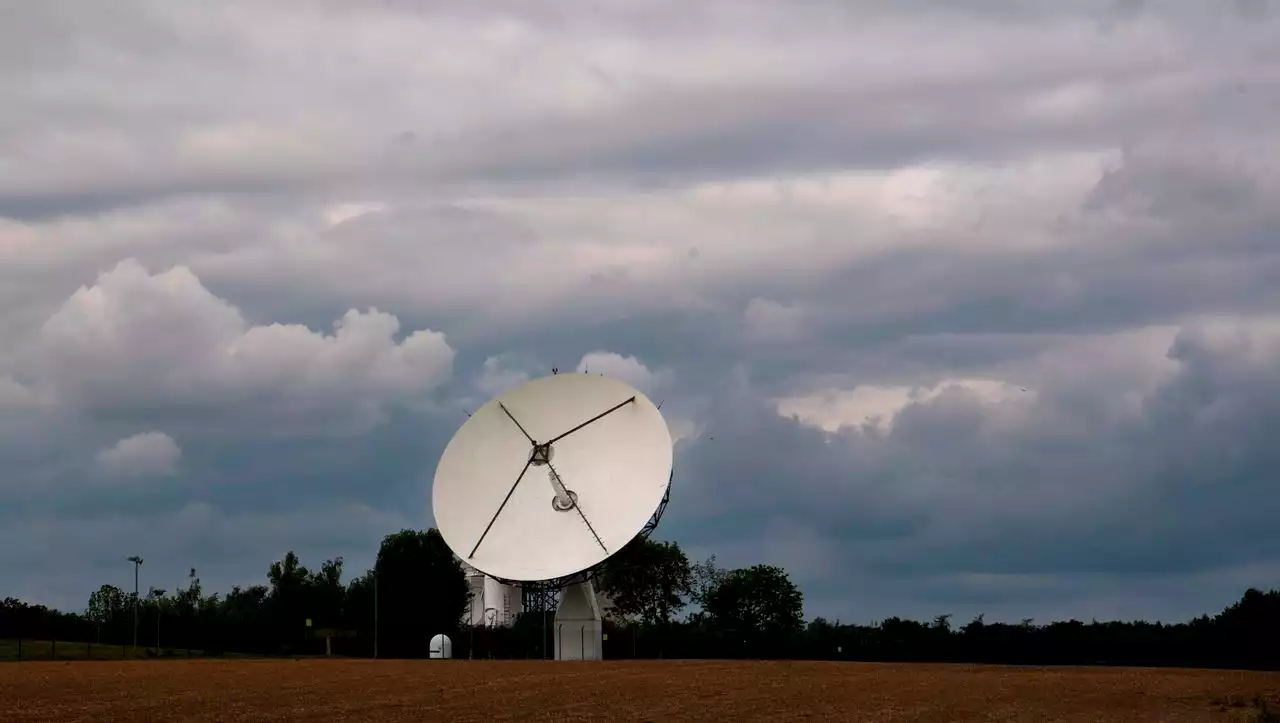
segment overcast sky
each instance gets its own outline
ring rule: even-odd
[[[78,0],[0,1],[0,594],[78,610],[98,584],[132,585],[128,555],[143,555],[142,584],[174,590],[193,566],[212,589],[264,582],[268,564],[292,548],[308,566],[342,554],[351,573],[367,568],[383,534],[433,525],[429,488],[441,448],[474,405],[528,377],[585,366],[630,381],[659,401],[677,440],[674,497],[657,535],[727,565],[782,564],[803,588],[807,613],[863,623],[887,616],[1181,620],[1231,604],[1247,586],[1280,587],[1280,4],[1265,1],[751,0],[548,2]]]

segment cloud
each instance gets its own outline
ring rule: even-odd
[[[743,316],[748,338],[766,342],[776,342],[792,340],[802,334],[805,317],[805,311],[798,306],[785,304],[756,296],[748,303]]]
[[[177,471],[182,451],[173,438],[162,432],[153,431],[140,433],[120,440],[112,446],[101,450],[95,457],[101,470],[111,477],[120,478],[142,478],[174,475]]]
[[[594,351],[584,355],[579,362],[575,371],[579,373],[599,373],[626,382],[642,392],[650,394],[665,381],[665,373],[652,371],[635,356],[629,356],[607,351]]]
[[[233,423],[269,426],[282,433],[320,428],[359,429],[378,423],[389,405],[428,392],[449,378],[454,353],[440,332],[418,330],[396,340],[401,325],[394,316],[374,309],[364,312],[351,309],[335,323],[330,336],[297,324],[252,325],[236,307],[210,293],[189,269],[179,266],[153,275],[135,261],[127,260],[99,276],[94,286],[81,287],[41,326],[33,371],[64,403],[96,415],[128,415],[160,409],[185,417],[189,424],[218,426],[234,408],[249,412]]]
[[[322,216],[325,223],[331,228],[345,222],[373,213],[385,211],[387,207],[385,203],[377,202],[356,202],[352,203],[341,203],[324,209]]]
[[[482,366],[481,371],[475,382],[477,388],[491,399],[502,392],[519,385],[531,378],[529,372],[508,365],[518,362],[509,355],[496,355],[486,358]]]
[[[1280,413],[1280,379],[1266,370],[1280,361],[1275,317],[1188,320],[1164,348],[1174,369],[1151,382],[1140,377],[1091,376],[1087,365],[1064,367],[1062,360],[1080,357],[1070,346],[1034,358],[1019,373],[1040,382],[1034,397],[994,395],[958,386],[905,399],[895,395],[883,405],[888,425],[819,430],[784,415],[765,420],[726,410],[718,420],[717,443],[727,441],[730,451],[708,445],[693,457],[695,483],[682,486],[681,508],[673,504],[674,517],[689,513],[688,531],[715,522],[717,506],[733,498],[736,513],[761,520],[760,527],[738,532],[716,529],[700,533],[739,540],[727,548],[734,563],[759,555],[774,531],[803,525],[805,544],[776,547],[770,557],[792,568],[810,585],[824,587],[839,570],[874,578],[917,579],[962,572],[1018,595],[1004,580],[1010,576],[1043,576],[1056,585],[1060,575],[1096,576],[1209,574],[1213,570],[1273,564],[1278,537],[1263,532],[1280,507],[1275,497],[1261,495],[1277,457],[1260,430]],[[851,608],[891,615],[886,607],[865,599]],[[981,601],[953,605],[977,614]],[[742,486],[747,475],[774,484]],[[848,394],[845,401],[875,402]],[[1139,369],[1147,363],[1136,357],[1130,365]],[[939,579],[939,590],[957,586]]]
[[[921,403],[943,395],[964,395],[988,404],[1014,400],[1020,392],[1024,394],[1028,391],[998,380],[982,379],[956,379],[943,381],[931,387],[909,387],[863,386],[848,390],[830,390],[804,396],[776,399],[778,413],[798,420],[829,432],[836,432],[846,427],[860,429],[866,426],[890,431],[897,415],[911,405]]]
[[[1275,315],[1280,308],[1279,177],[1275,16],[1260,3],[969,0],[800,4],[766,0],[624,4],[399,2],[355,7],[305,0],[266,4],[119,1],[108,12],[53,0],[26,4],[0,27],[0,75],[8,80],[0,131],[11,149],[0,176],[0,530],[43,545],[38,561],[0,556],[0,577],[20,595],[80,604],[93,586],[129,572],[118,560],[135,552],[159,560],[141,529],[172,536],[174,578],[195,565],[210,586],[260,580],[265,564],[295,545],[305,559],[341,553],[360,566],[392,527],[431,524],[429,485],[440,450],[474,404],[553,367],[616,375],[655,397],[677,442],[674,496],[659,534],[732,564],[782,562],[801,580],[811,614],[860,619],[880,615],[1185,617],[1226,605],[1248,584],[1272,585],[1279,558],[1270,430],[1277,428]],[[181,457],[163,484],[95,484],[100,454],[148,429],[181,439]]]
[[[10,377],[6,376],[0,376],[0,408],[23,408],[35,406],[38,402],[34,392]]]

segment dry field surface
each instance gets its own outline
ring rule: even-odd
[[[1019,668],[974,666],[792,662],[663,661],[580,663],[529,661],[387,661],[331,660],[22,662],[0,665],[0,720],[10,723],[149,721],[398,721],[587,720],[820,721],[1167,721],[1266,721],[1254,701],[1259,697],[1280,709],[1280,674],[1227,671],[1130,669]]]

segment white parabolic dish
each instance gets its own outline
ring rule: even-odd
[[[673,445],[668,428],[659,410],[645,395],[623,382],[603,376],[575,373],[541,377],[502,393],[477,410],[448,443],[437,466],[432,497],[436,527],[455,554],[480,571],[496,578],[514,581],[538,581],[565,577],[591,568],[622,548],[641,531],[665,496],[673,464]],[[550,445],[549,465],[538,452],[535,444]],[[558,475],[564,487],[556,487],[552,471]]]

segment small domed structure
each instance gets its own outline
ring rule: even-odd
[[[430,659],[447,659],[452,658],[452,643],[449,637],[443,634],[438,634],[430,640],[429,655]]]

